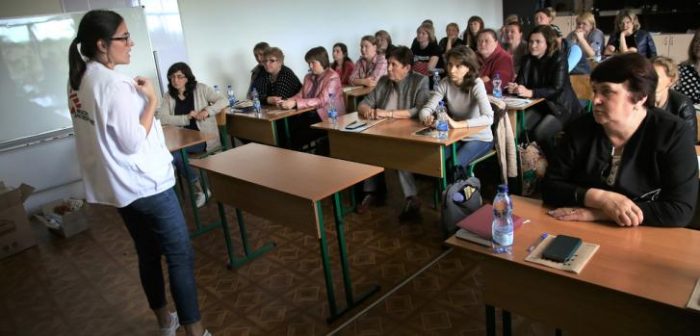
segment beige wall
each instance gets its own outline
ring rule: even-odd
[[[63,12],[62,6],[60,0],[10,0],[0,2],[0,17],[17,17],[59,13]]]

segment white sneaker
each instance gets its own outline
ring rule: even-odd
[[[205,205],[206,201],[211,195],[211,191],[207,189],[206,191],[206,195],[205,196],[205,192],[201,192],[195,191],[195,197],[196,205],[199,209]]]
[[[162,336],[175,336],[177,330],[180,326],[178,317],[176,312],[171,312],[170,315],[170,324],[168,327],[162,328],[159,329],[159,335]]]

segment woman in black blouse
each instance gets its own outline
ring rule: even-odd
[[[695,135],[677,118],[654,107],[657,74],[648,59],[636,53],[629,53],[610,58],[597,66],[591,75],[594,110],[573,122],[567,129],[557,148],[557,154],[550,162],[543,185],[543,202],[560,208],[550,211],[550,215],[560,220],[575,221],[607,221],[622,226],[650,225],[654,226],[679,227],[687,226],[693,217],[698,193],[698,165],[695,158],[694,141]]]
[[[526,98],[545,98],[544,102],[536,105],[526,113],[526,120],[527,128],[532,132],[534,140],[541,146],[547,156],[552,155],[554,137],[570,121],[580,114],[582,107],[575,95],[570,82],[566,57],[558,48],[557,35],[549,25],[541,25],[534,28],[528,37],[529,54],[522,57],[519,72],[516,78],[516,83],[508,83],[507,88],[510,93]]]
[[[284,53],[276,47],[266,48],[263,55],[264,61],[265,74],[257,77],[251,85],[251,89],[256,89],[262,102],[269,104],[276,104],[284,99],[288,99],[300,91],[302,85],[298,77],[294,74],[292,70],[284,65]]]

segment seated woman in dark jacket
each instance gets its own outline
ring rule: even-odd
[[[588,221],[609,221],[621,226],[650,225],[654,226],[679,227],[687,226],[693,217],[698,193],[698,165],[695,158],[694,136],[681,120],[654,107],[654,92],[657,80],[657,76],[650,62],[639,54],[631,53],[613,57],[597,66],[591,76],[594,93],[594,111],[578,119],[568,126],[557,148],[556,156],[550,160],[543,186],[543,199],[545,203],[561,208],[550,211],[550,215],[561,220]]]
[[[618,14],[615,20],[615,30],[610,36],[605,50],[604,55],[609,56],[618,53],[636,52],[648,58],[652,58],[657,55],[656,46],[650,34],[646,31],[640,29],[640,24],[636,15],[632,11],[626,10],[621,10]]]
[[[553,137],[571,120],[578,116],[582,108],[571,86],[566,58],[559,50],[556,40],[556,34],[549,25],[541,25],[534,28],[528,37],[529,45],[529,53],[521,59],[519,72],[516,78],[516,83],[508,83],[507,88],[510,93],[527,98],[544,98],[545,102],[536,105],[526,115],[527,128],[532,131],[534,140],[542,147],[546,155],[551,154],[553,143]]]
[[[256,89],[259,95],[260,101],[264,104],[276,104],[284,99],[288,99],[297,93],[301,89],[302,85],[299,79],[290,68],[284,65],[284,54],[278,47],[266,48],[263,54],[265,73],[256,77],[250,85],[251,89]]]
[[[672,114],[682,119],[691,130],[693,134],[697,134],[697,122],[695,110],[693,106],[693,102],[687,96],[672,89],[678,79],[678,69],[671,58],[662,56],[658,56],[651,60],[658,77],[658,83],[656,89],[655,106]]]

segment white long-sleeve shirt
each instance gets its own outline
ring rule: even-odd
[[[140,124],[140,116],[146,104],[146,100],[138,91],[134,80],[97,62],[89,62],[78,91],[69,90],[69,101],[79,159],[88,202],[105,204],[120,207],[128,205],[137,199],[154,195],[173,187],[175,182],[171,153],[167,149],[161,125],[155,118],[149,132]]]

